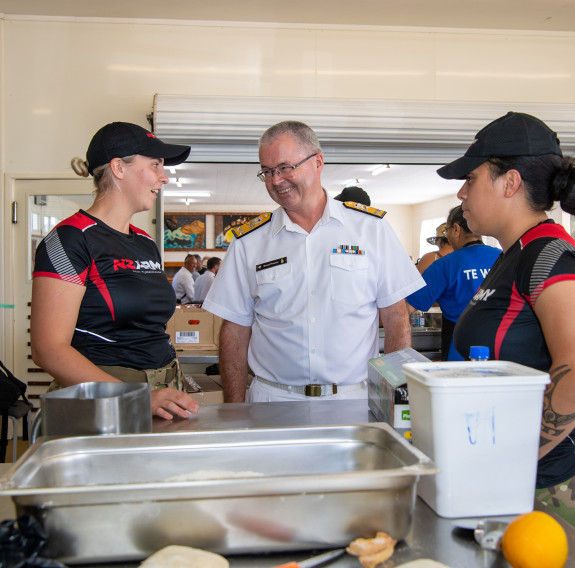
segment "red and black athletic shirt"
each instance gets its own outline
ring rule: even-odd
[[[491,359],[510,361],[548,372],[552,362],[540,325],[533,308],[540,293],[547,287],[557,282],[575,279],[575,241],[562,226],[548,220],[527,231],[512,247],[500,256],[491,269],[481,286],[459,318],[454,330],[454,343],[459,352],[468,360],[470,345],[489,346]],[[575,429],[571,435],[540,461],[538,471],[538,487],[547,487],[562,482],[575,474]]]
[[[130,234],[120,233],[82,210],[55,226],[39,245],[36,253],[34,277],[52,277],[86,287],[71,345],[96,365],[116,365],[138,369],[152,369],[167,365],[176,355],[166,330],[166,323],[174,312],[176,303],[175,294],[162,268],[160,254],[152,238],[140,229],[130,226]]]

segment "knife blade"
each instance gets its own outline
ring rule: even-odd
[[[341,556],[346,552],[345,549],[338,549],[329,551],[299,562],[291,562],[281,565],[277,565],[271,568],[313,568],[324,565]]]

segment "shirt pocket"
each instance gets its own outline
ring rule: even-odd
[[[294,291],[292,269],[291,264],[284,264],[256,272],[256,282],[260,306],[259,307],[262,311],[272,313],[278,313],[283,311],[293,302],[294,296]]]
[[[348,305],[357,305],[362,303],[367,297],[369,293],[368,284],[369,261],[366,255],[340,254],[334,254],[330,256],[330,276],[331,296],[333,300]]]

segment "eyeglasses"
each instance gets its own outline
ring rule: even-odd
[[[458,224],[459,223],[453,223],[453,225],[449,225],[449,227],[445,227],[445,230],[440,232],[445,238],[447,238],[447,231],[449,231],[449,229],[453,229],[454,226]]]
[[[317,152],[310,155],[296,164],[294,165],[281,165],[276,167],[272,169],[262,169],[257,173],[257,177],[263,182],[272,180],[276,174],[282,177],[289,176],[292,172],[294,170],[305,162],[318,154],[320,152]]]

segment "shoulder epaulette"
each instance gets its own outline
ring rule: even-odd
[[[263,213],[252,219],[248,222],[238,227],[233,228],[232,232],[235,237],[239,239],[251,232],[252,232],[261,227],[267,223],[271,220],[272,214],[268,212],[269,213]]]
[[[350,201],[348,201],[343,203],[345,207],[368,214],[374,216],[381,218],[386,214],[386,211],[362,204]]]

